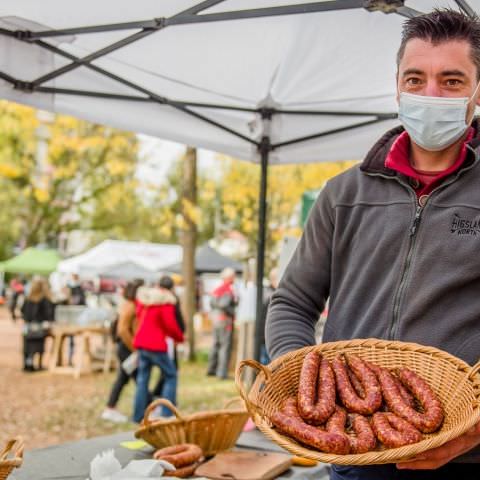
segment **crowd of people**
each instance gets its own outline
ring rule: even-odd
[[[132,420],[138,423],[142,420],[147,407],[154,398],[165,398],[176,406],[179,363],[177,345],[183,342],[186,327],[172,277],[165,275],[154,285],[146,286],[142,280],[130,281],[121,287],[121,298],[116,301],[115,309],[117,313],[111,327],[111,334],[116,345],[117,363],[117,373],[104,409],[100,417],[105,420],[120,423]],[[57,305],[87,305],[87,297],[85,289],[77,275],[71,275],[66,285],[52,295],[47,278],[35,277],[28,281],[20,277],[14,277],[9,284],[9,308],[12,320],[23,318],[23,344],[24,372],[41,371],[46,339],[51,335]],[[230,268],[225,268],[220,274],[221,283],[209,293],[208,315],[212,328],[212,341],[209,351],[206,375],[222,379],[229,379],[236,311],[240,300],[238,290],[235,286],[236,272]],[[133,414],[128,416],[118,410],[117,406],[123,389],[132,379],[135,383]],[[276,285],[276,269],[270,275],[271,288],[265,288],[264,321],[271,294]],[[72,364],[74,352],[74,336],[68,336],[68,362]],[[158,369],[158,382],[149,390],[150,379],[154,368]],[[162,416],[172,416],[167,407],[162,407],[157,413]],[[265,348],[262,340],[262,362],[269,363]]]

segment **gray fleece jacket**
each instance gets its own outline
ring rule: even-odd
[[[467,157],[461,169],[447,178],[431,194],[421,207],[407,177],[385,167],[385,159],[393,142],[404,129],[400,126],[386,133],[370,151],[362,163],[327,182],[310,214],[301,240],[272,299],[266,322],[266,345],[271,358],[314,343],[314,327],[329,297],[329,311],[323,338],[323,342],[370,337],[410,341],[443,349],[471,364],[478,362],[480,354],[480,133],[469,143]],[[479,132],[479,121],[474,122],[475,131]],[[480,455],[474,460],[480,462]]]

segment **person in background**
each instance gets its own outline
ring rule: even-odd
[[[45,279],[41,278],[34,278],[28,295],[23,304],[21,310],[24,321],[23,342],[24,371],[31,372],[42,369],[42,358],[44,351],[45,338],[49,333],[49,326],[54,317],[54,305],[50,298],[49,288]],[[34,357],[37,353],[39,355],[38,368],[34,367]]]
[[[183,342],[183,334],[177,323],[175,311],[176,311],[177,299],[171,291],[159,286],[154,288],[140,287],[137,293],[137,316],[139,325],[133,341],[134,348],[138,350],[137,390],[135,396],[133,420],[138,423],[142,420],[144,413],[149,401],[149,393],[148,389],[152,366],[158,366],[164,379],[160,396],[169,400],[172,404],[176,405],[177,379],[177,372],[173,360],[169,357],[166,338],[170,337],[176,342]],[[162,407],[161,415],[167,417],[172,414],[166,407]]]
[[[271,298],[278,285],[278,268],[274,268],[270,271],[269,278],[270,283],[269,287],[265,288],[263,294],[263,305],[260,329],[260,362],[265,365],[270,364],[270,359],[268,355],[265,343],[265,324]]]
[[[85,292],[80,282],[78,274],[72,274],[71,280],[68,282],[67,286],[69,290],[69,305],[86,305],[86,299]]]
[[[185,324],[179,299],[174,290],[174,282],[171,276],[165,275],[160,278],[159,283],[160,287],[170,291],[176,297],[175,312],[175,316],[177,324],[182,333],[185,333]],[[171,359],[173,360],[178,373],[179,366],[178,363],[178,354],[175,341],[167,336],[166,340],[167,344],[167,350]],[[152,392],[153,399],[161,397],[161,393],[164,385],[164,377],[161,375],[155,387]]]
[[[16,276],[12,278],[9,284],[10,290],[10,295],[9,308],[11,315],[12,320],[15,322],[17,318],[16,314],[16,310],[19,298],[24,294],[24,283]]]
[[[68,305],[73,305],[86,306],[86,299],[85,292],[80,282],[78,274],[72,274],[70,281],[67,284],[68,301]],[[68,363],[71,367],[73,364],[73,359],[75,347],[74,336],[72,335],[68,335],[69,346],[68,353]]]
[[[135,301],[138,288],[143,284],[143,281],[134,281],[127,283],[123,290],[123,302],[120,306],[118,319],[116,322],[115,335],[117,343],[118,370],[116,379],[112,387],[106,407],[102,413],[100,418],[117,423],[124,423],[128,421],[128,417],[117,410],[116,407],[122,391],[129,381],[131,377],[136,378],[136,370],[130,374],[125,371],[122,364],[131,354],[134,350],[133,341],[137,328],[136,306]]]
[[[233,337],[233,329],[237,299],[234,289],[235,270],[226,267],[221,273],[222,283],[211,293],[211,315],[213,326],[213,343],[209,357],[207,373],[208,376],[216,376],[222,379],[228,379],[228,370],[231,353]]]

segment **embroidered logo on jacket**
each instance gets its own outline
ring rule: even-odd
[[[462,218],[458,214],[454,214],[451,227],[451,233],[459,235],[471,235],[473,236],[480,235],[480,219],[473,220]]]

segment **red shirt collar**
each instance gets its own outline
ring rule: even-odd
[[[422,173],[415,170],[410,163],[410,137],[406,131],[402,132],[393,143],[385,161],[385,166],[402,174],[414,179],[418,181],[418,187],[415,189],[418,196],[429,194],[434,187],[438,184],[440,180],[458,170],[464,162],[467,155],[467,143],[473,139],[475,131],[473,127],[470,127],[457,159],[451,166],[433,176],[428,184],[424,183],[425,177]]]

